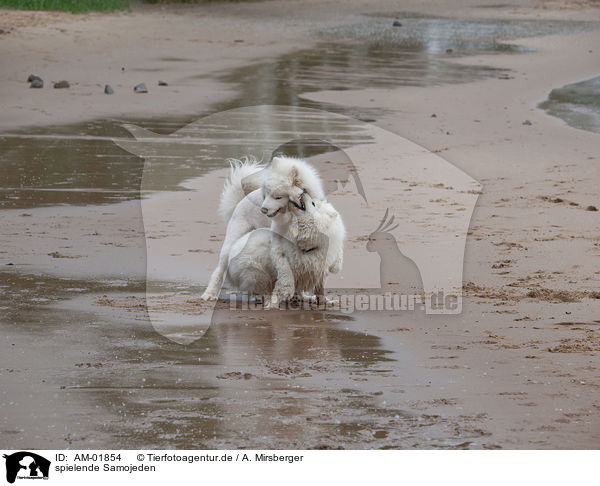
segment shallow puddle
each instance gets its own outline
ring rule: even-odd
[[[586,31],[596,27],[594,23],[578,22],[511,20],[464,20],[417,17],[401,12],[395,17],[365,17],[364,21],[316,33],[322,40],[314,48],[297,51],[263,63],[254,64],[217,75],[218,80],[237,86],[238,95],[229,101],[213,106],[212,113],[242,106],[267,105],[301,106],[332,111],[374,122],[383,110],[347,109],[302,99],[302,94],[323,90],[344,90],[370,87],[421,86],[466,82],[485,77],[506,75],[506,70],[485,66],[474,66],[452,63],[453,59],[481,53],[523,52],[525,47],[504,42],[516,38]],[[0,164],[3,168],[0,180],[0,208],[24,208],[41,206],[103,204],[138,198],[143,165],[143,161],[120,149],[112,142],[112,138],[130,137],[121,120],[100,120],[70,125],[46,127],[0,135]],[[207,140],[194,162],[178,160],[176,152],[168,166],[169,176],[160,189],[173,189],[183,180],[224,165],[221,152],[212,149],[220,140]],[[172,133],[203,115],[202,114],[127,121],[161,134]],[[314,135],[319,126],[305,127]],[[393,27],[394,19],[402,23],[400,27]],[[246,153],[242,150],[231,150],[232,154]]]
[[[8,448],[182,448],[386,448],[437,447],[448,448],[493,445],[480,429],[481,417],[456,414],[442,416],[431,412],[431,406],[406,407],[406,389],[432,386],[423,375],[415,378],[410,349],[390,350],[382,339],[360,329],[375,315],[358,318],[319,312],[243,312],[221,309],[209,331],[195,343],[183,347],[157,334],[147,320],[139,285],[129,282],[90,282],[13,273],[3,276],[10,293],[4,293],[0,305],[13,307],[16,300],[22,303],[2,323],[2,380],[0,430]],[[108,298],[130,302],[125,306],[104,305],[107,298],[97,291],[110,292]],[[441,400],[442,407],[454,402],[451,398]]]

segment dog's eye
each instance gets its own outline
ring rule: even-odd
[[[312,205],[315,206],[315,204],[316,203],[312,202]]]
[[[277,200],[283,199],[282,198],[280,195],[279,197],[275,197],[276,201]]]

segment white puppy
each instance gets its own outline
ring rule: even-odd
[[[290,202],[300,209],[303,204],[301,194],[306,193],[316,200],[323,200],[325,196],[322,183],[315,169],[304,160],[285,157],[275,157],[268,167],[257,163],[253,158],[242,161],[232,160],[230,177],[226,183],[221,197],[219,211],[222,217],[228,222],[225,239],[219,257],[219,261],[210,278],[209,283],[201,298],[205,300],[212,300],[218,298],[227,268],[232,245],[244,235],[255,229],[270,227],[270,218],[286,212]]]
[[[305,294],[316,294],[317,302],[325,298],[324,284],[329,273],[336,273],[341,270],[343,262],[343,246],[346,232],[341,217],[332,205],[325,201],[314,200],[307,194],[303,194],[300,207],[291,203],[289,210],[274,217],[270,230],[263,228],[255,230],[245,235],[233,244],[228,264],[228,278],[233,287],[246,293],[266,296],[271,295],[268,305],[274,307],[278,306],[280,301],[295,297],[301,297]]]

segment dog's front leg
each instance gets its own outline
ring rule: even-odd
[[[321,305],[326,302],[324,286],[324,279],[323,279],[319,281],[315,287],[315,300],[317,305]]]
[[[335,298],[326,297],[324,288],[325,280],[324,278],[321,282],[316,285],[315,289],[315,293],[314,300],[318,306],[334,306],[339,304],[339,299]]]
[[[201,297],[202,300],[216,300],[218,297],[223,283],[226,267],[219,262],[218,266],[215,269],[211,275],[208,286],[204,292]]]
[[[233,244],[246,233],[252,230],[252,226],[246,222],[233,221],[228,222],[225,238],[219,256],[219,260],[217,266],[211,275],[209,282],[205,291],[200,298],[203,300],[214,300],[218,299],[224,281],[228,266],[230,250]]]
[[[214,300],[218,299],[227,269],[230,244],[226,239],[219,256],[219,261],[217,266],[211,275],[209,282],[205,291],[200,298],[203,300]]]

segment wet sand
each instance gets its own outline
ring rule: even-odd
[[[14,29],[15,39],[24,42],[3,96],[2,128],[26,138],[5,137],[5,160],[49,161],[54,177],[37,177],[34,165],[24,184],[16,166],[4,186],[1,235],[2,293],[1,431],[6,448],[538,448],[597,448],[600,439],[597,354],[600,349],[598,211],[597,181],[598,135],[574,129],[536,108],[552,89],[596,75],[598,31],[524,39],[515,42],[538,52],[484,53],[443,60],[440,82],[410,84],[409,77],[394,87],[394,70],[383,70],[382,83],[366,87],[358,81],[345,91],[307,79],[295,92],[307,103],[369,120],[432,151],[477,179],[483,186],[471,223],[465,256],[463,313],[456,316],[428,316],[421,312],[283,313],[218,310],[206,335],[189,345],[179,345],[156,332],[149,321],[148,308],[191,317],[223,238],[224,227],[217,218],[201,213],[202,223],[214,236],[206,247],[186,246],[160,284],[165,292],[181,292],[187,302],[179,304],[145,296],[146,246],[138,198],[142,162],[101,137],[128,137],[119,124],[125,120],[167,134],[206,114],[246,99],[281,102],[281,95],[264,99],[244,79],[268,78],[264,68],[286,69],[293,64],[295,50],[316,44],[308,34],[321,13],[320,28],[363,22],[362,11],[397,16],[384,1],[366,9],[350,1],[342,18],[324,15],[328,5],[300,10],[293,20],[283,15],[283,2],[209,6],[205,8],[141,9],[129,14],[93,15],[77,20]],[[102,43],[124,89],[139,80],[161,79],[170,72],[168,93],[160,96],[121,94],[96,101],[92,94],[104,86],[94,69],[72,91],[17,94],[33,65],[46,58],[50,79],[80,76],[81,67],[64,59],[77,53],[82,63],[91,62],[90,53],[101,52]],[[598,11],[579,6],[564,10],[547,3],[515,8],[480,8],[465,2],[452,10],[460,18],[529,18],[598,20]],[[138,60],[134,73],[121,72],[115,47],[123,40],[101,38],[108,22],[126,26],[157,26],[180,33],[162,44],[163,33],[137,40],[122,54]],[[66,153],[77,167],[74,152],[91,164],[76,180],[67,180],[74,169],[61,163]],[[452,64],[470,66],[468,79],[450,83]],[[101,156],[94,161],[94,153],[106,157],[116,178],[105,181]],[[321,58],[305,65],[314,74],[330,61]],[[56,127],[91,117],[117,120]],[[59,44],[59,35],[78,36],[78,46]],[[413,4],[409,10],[430,13],[441,6]],[[405,72],[422,77],[418,56]],[[185,231],[174,218],[169,233],[175,238]],[[235,43],[241,22],[254,27],[243,32],[244,43]],[[222,182],[226,172],[212,167],[208,176]],[[72,135],[99,137],[83,144]],[[65,99],[86,100],[63,108]],[[269,93],[290,93],[272,85]],[[61,133],[65,140],[40,138]],[[181,60],[189,55],[203,66]],[[348,211],[340,197],[338,210]],[[48,52],[32,47],[38,41]],[[169,120],[155,118],[169,112]]]

